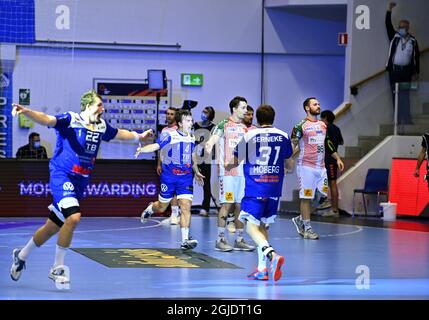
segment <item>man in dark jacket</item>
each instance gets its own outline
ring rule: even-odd
[[[29,143],[26,145],[19,148],[16,154],[16,158],[21,159],[47,159],[47,153],[45,147],[41,146],[40,141],[40,136],[38,133],[34,132],[29,135]]]
[[[390,42],[388,59],[386,67],[389,73],[389,78],[392,91],[393,93],[395,88],[395,83],[406,82],[408,83],[412,81],[413,77],[416,79],[419,73],[420,63],[420,54],[418,44],[416,38],[409,33],[410,22],[406,20],[399,20],[398,31],[395,31],[391,21],[392,10],[397,4],[393,2],[390,2],[386,15],[385,22],[388,36]],[[398,98],[398,124],[412,124],[410,110],[409,90],[406,88],[400,88]]]
[[[337,175],[338,167],[336,159],[332,157],[331,153],[337,152],[339,144],[343,146],[344,142],[340,128],[334,124],[335,116],[333,112],[329,110],[324,110],[326,111],[321,112],[320,119],[327,125],[327,129],[325,141],[325,166],[327,171],[327,175],[329,187],[331,195],[331,201],[332,209],[329,211],[324,213],[323,216],[330,216],[339,217],[339,210],[338,206],[339,194],[337,184]],[[324,207],[321,205],[320,209]]]

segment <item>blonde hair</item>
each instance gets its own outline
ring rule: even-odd
[[[81,97],[81,103],[80,101],[81,107],[81,111],[84,111],[88,105],[90,105],[94,103],[96,98],[98,98],[101,100],[102,100],[101,96],[94,90],[92,90],[85,92]]]

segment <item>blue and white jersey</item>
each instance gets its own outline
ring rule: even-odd
[[[118,129],[113,128],[102,119],[100,123],[94,124],[93,130],[89,129],[82,117],[77,113],[71,112],[67,112],[62,114],[56,115],[57,122],[54,128],[56,130],[57,140],[55,151],[53,157],[50,162],[50,169],[56,169],[86,177],[90,175],[94,167],[95,161],[101,141],[109,141],[117,135]]]
[[[292,147],[288,134],[278,129],[271,127],[264,127],[251,130],[245,134],[243,138],[235,149],[235,155],[240,161],[244,161],[243,166],[245,181],[245,197],[281,197],[284,174],[284,160],[291,157],[292,153]]]
[[[187,135],[177,130],[167,130],[162,132],[157,141],[161,148],[162,172],[171,175],[183,175],[192,174],[192,156],[195,146],[195,137],[191,134]]]

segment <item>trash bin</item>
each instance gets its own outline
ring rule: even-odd
[[[382,208],[383,214],[383,220],[389,221],[393,221],[396,220],[396,213],[397,203],[383,202],[385,203],[380,203],[380,204],[383,209]]]

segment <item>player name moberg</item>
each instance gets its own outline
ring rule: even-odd
[[[280,167],[278,166],[267,166],[261,165],[259,166],[255,166],[250,169],[250,174],[252,175],[271,174],[278,174],[280,171]]]

